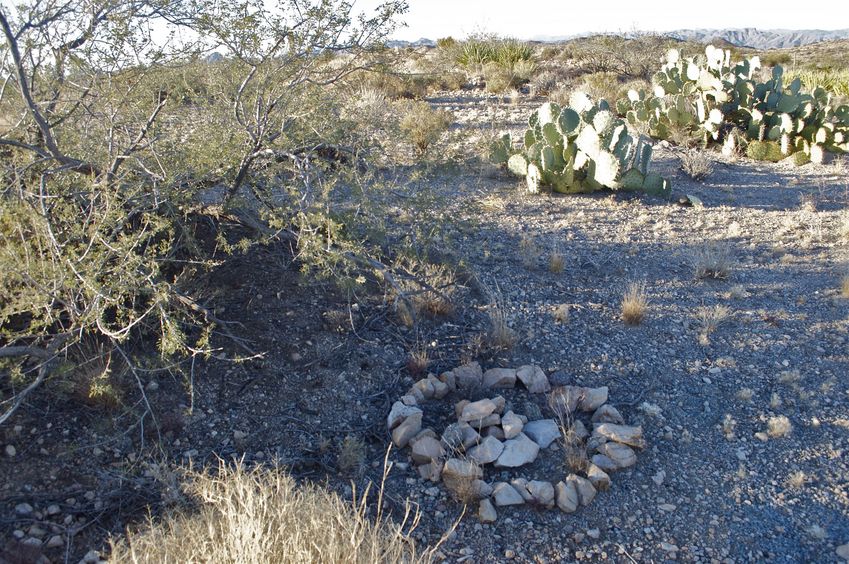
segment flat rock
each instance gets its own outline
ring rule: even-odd
[[[491,501],[488,499],[482,499],[479,503],[478,518],[483,523],[494,523],[497,519],[497,512]]]
[[[512,439],[522,432],[524,424],[519,416],[512,411],[508,411],[501,419],[501,427],[502,427],[505,439]]]
[[[422,395],[426,399],[430,399],[434,398],[436,393],[434,388],[433,381],[426,378],[418,381],[414,384],[413,388],[418,390]]]
[[[422,413],[421,409],[413,405],[408,405],[401,401],[396,401],[393,405],[391,410],[387,418],[387,426],[390,431],[394,429],[404,421],[408,417],[417,413]]]
[[[400,448],[406,447],[410,440],[418,434],[421,428],[423,413],[420,411],[409,416],[399,425],[392,431],[392,439],[395,445]]]
[[[446,487],[456,494],[467,494],[471,491],[476,480],[480,480],[483,476],[483,472],[479,465],[469,461],[455,458],[451,458],[445,462],[442,472],[442,479]]]
[[[540,367],[532,365],[526,365],[518,368],[516,375],[517,377],[527,389],[531,393],[546,393],[551,390],[551,386],[544,372]]]
[[[460,422],[468,422],[481,420],[488,416],[493,414],[496,408],[496,405],[491,399],[484,399],[466,404],[462,409],[459,419]]]
[[[583,388],[581,396],[578,405],[578,409],[585,412],[591,412],[596,410],[602,405],[606,403],[609,395],[609,390],[607,386],[596,388]]]
[[[517,372],[515,369],[503,368],[492,368],[483,373],[483,386],[486,388],[514,388],[517,377]]]
[[[443,465],[442,461],[434,460],[433,462],[419,466],[418,471],[422,479],[436,483],[440,482]]]
[[[525,502],[533,502],[533,497],[528,488],[529,481],[524,478],[519,477],[510,481],[510,485],[520,494]]]
[[[477,429],[481,430],[487,427],[498,425],[500,424],[500,417],[497,413],[493,413],[481,419],[474,419],[469,421],[469,425]]]
[[[572,513],[576,511],[580,503],[580,499],[574,483],[560,481],[555,487],[555,498],[556,504],[560,510],[566,513]]]
[[[591,418],[591,422],[594,424],[599,423],[625,424],[625,420],[616,408],[608,404],[604,404],[597,409]]]
[[[439,440],[430,436],[426,436],[415,441],[411,450],[411,455],[414,462],[418,464],[428,464],[444,456],[445,451]]]
[[[611,481],[609,475],[597,465],[593,463],[590,463],[587,470],[587,477],[593,485],[598,491],[604,491],[608,489]]]
[[[539,452],[539,445],[527,437],[524,433],[520,433],[516,438],[504,442],[504,450],[494,464],[497,467],[504,467],[515,468],[533,462],[536,458]]]
[[[480,464],[489,464],[497,460],[504,450],[504,444],[500,441],[492,436],[488,436],[482,440],[480,444],[469,449],[468,452],[469,457]]]
[[[598,452],[602,455],[612,460],[619,470],[625,468],[635,465],[637,458],[635,453],[629,446],[614,442],[609,442],[599,447]]]
[[[566,482],[574,484],[579,496],[580,503],[582,506],[586,506],[590,504],[596,495],[597,491],[591,481],[575,474],[572,474],[567,477]]]
[[[532,495],[534,503],[549,509],[554,507],[555,503],[555,488],[550,482],[533,480],[529,482],[527,486],[528,491]]]
[[[556,422],[552,419],[544,419],[542,420],[530,421],[524,425],[522,432],[528,436],[542,448],[546,448],[555,440],[561,437],[561,433],[560,428]]]
[[[592,464],[601,470],[608,473],[618,470],[619,466],[613,460],[606,456],[602,454],[594,454],[591,460]]]
[[[520,493],[512,486],[505,482],[500,482],[495,484],[494,483],[492,496],[497,507],[523,504],[524,500]]]
[[[452,372],[458,389],[472,389],[482,386],[483,372],[478,362],[473,362],[456,368]]]
[[[599,434],[613,441],[638,448],[645,448],[646,444],[641,426],[629,426],[610,423],[602,423],[594,427],[594,432]]]

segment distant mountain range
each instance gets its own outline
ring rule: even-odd
[[[761,30],[754,28],[741,28],[739,29],[688,29],[663,32],[664,35],[684,40],[690,40],[706,43],[725,43],[741,47],[750,47],[756,49],[775,49],[801,46],[828,40],[849,39],[849,29],[835,30]],[[414,41],[393,40],[386,43],[388,47],[432,47],[436,45],[435,41],[425,38]],[[539,36],[531,39],[535,41],[548,42],[558,42],[583,36],[588,34],[569,36]]]

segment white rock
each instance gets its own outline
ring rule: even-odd
[[[641,426],[633,426],[619,425],[611,423],[602,423],[594,426],[594,432],[616,442],[639,448],[645,448],[646,445]]]
[[[562,481],[555,486],[555,494],[556,504],[560,510],[566,513],[572,513],[576,511],[579,505],[580,501],[578,493],[574,483],[570,482],[565,483]]]
[[[522,432],[524,424],[519,416],[518,416],[512,411],[510,411],[501,418],[501,426],[503,430],[505,439],[512,439]]]
[[[604,491],[609,489],[611,480],[608,474],[594,463],[590,463],[587,470],[587,477],[593,485],[598,491]]]
[[[549,381],[544,372],[540,367],[531,365],[521,366],[517,371],[517,377],[527,389],[531,393],[546,393],[550,391],[551,387]]]
[[[414,462],[418,464],[428,464],[443,457],[445,453],[440,441],[430,436],[426,436],[416,440],[411,449],[411,455]]]
[[[480,521],[483,523],[494,523],[497,519],[497,513],[495,508],[492,503],[489,499],[482,499],[479,504],[478,516]]]
[[[539,445],[527,437],[524,433],[520,433],[516,438],[504,442],[504,450],[494,464],[497,467],[506,467],[515,468],[533,462],[537,457],[539,450]]]
[[[87,552],[83,558],[83,562],[87,564],[94,564],[100,561],[100,556],[99,552],[95,550],[90,550],[92,551]]]
[[[613,461],[619,469],[626,468],[632,466],[636,463],[636,455],[630,447],[616,442],[609,442],[599,447],[598,452]]]
[[[30,515],[33,511],[33,507],[28,503],[20,503],[15,506],[15,510],[16,514],[25,516]]]
[[[390,431],[394,429],[404,421],[408,417],[417,413],[422,413],[421,409],[415,406],[407,405],[401,401],[397,401],[393,405],[391,410],[387,418],[387,426]]]
[[[16,456],[17,451],[16,450],[15,446],[14,446],[10,444],[5,447],[5,453],[8,457],[12,457]]]
[[[492,368],[483,373],[483,386],[486,388],[513,388],[515,385],[517,374],[515,369],[503,368]]]
[[[409,416],[399,425],[392,431],[392,439],[395,445],[400,448],[406,447],[410,440],[418,434],[421,428],[423,413],[420,411]]]
[[[505,482],[500,482],[495,484],[494,484],[492,496],[497,507],[523,504],[524,500],[518,491],[511,485]]]
[[[496,408],[496,404],[491,399],[483,399],[463,406],[459,421],[462,422],[468,422],[481,420],[488,416],[493,414]]]
[[[494,437],[488,436],[482,440],[480,444],[469,449],[468,453],[469,457],[480,464],[489,464],[497,460],[504,450],[504,444]]]
[[[553,485],[549,482],[535,480],[528,483],[527,489],[532,496],[535,503],[549,509],[554,507],[555,503],[555,490]]]
[[[837,547],[836,551],[835,551],[838,557],[844,560],[849,561],[849,543]]]
[[[596,489],[593,485],[590,480],[573,474],[567,476],[566,483],[573,483],[578,493],[579,499],[582,506],[586,506],[590,504],[596,495]]]
[[[577,407],[582,411],[588,412],[597,410],[602,405],[606,403],[609,395],[609,390],[607,386],[596,388],[583,388],[581,396]]]
[[[661,486],[664,482],[666,477],[666,474],[664,470],[661,470],[652,476],[652,480],[657,486]]]
[[[597,409],[591,418],[592,423],[603,423],[624,424],[625,420],[616,408],[608,404],[604,404]]]
[[[552,419],[545,419],[541,420],[531,421],[524,425],[522,432],[528,436],[542,448],[546,448],[555,440],[561,437],[561,432],[557,423]]]

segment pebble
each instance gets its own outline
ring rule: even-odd
[[[33,512],[33,508],[30,504],[26,503],[20,503],[15,506],[15,511],[18,515],[22,515],[24,516],[29,515]]]
[[[7,445],[5,448],[5,453],[8,457],[12,457],[16,456],[17,452],[15,447],[12,445]]]
[[[595,540],[599,539],[601,534],[600,530],[597,528],[593,528],[586,531],[588,537]]]

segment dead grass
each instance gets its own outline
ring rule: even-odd
[[[560,394],[554,393],[550,394],[548,400],[549,406],[557,419],[561,435],[561,444],[564,450],[564,462],[568,471],[572,473],[585,473],[589,465],[589,457],[586,445],[577,433],[573,413],[566,407],[571,403],[569,398],[564,398],[562,391]]]
[[[713,161],[706,152],[698,150],[691,150],[683,153],[680,157],[680,169],[692,179],[700,182],[710,176],[713,172]]]
[[[693,256],[693,264],[696,277],[700,279],[708,278],[717,279],[727,279],[733,263],[731,251],[726,243],[713,242],[705,245],[695,250]]]
[[[645,284],[643,283],[632,282],[628,287],[622,298],[621,307],[621,317],[625,324],[631,326],[635,326],[641,324],[645,317],[648,305]]]
[[[349,435],[347,435],[340,446],[337,458],[337,468],[344,474],[359,474],[363,469],[365,465],[367,450],[365,442],[360,438]]]
[[[489,347],[498,350],[509,350],[518,342],[518,334],[510,327],[507,304],[499,286],[495,283],[493,288],[485,288],[489,302],[487,309],[490,325],[487,335],[487,343]]]
[[[778,416],[770,417],[767,423],[767,432],[770,437],[775,438],[788,437],[792,430],[792,425],[790,421],[787,417],[782,415],[783,416]]]
[[[555,251],[549,255],[549,259],[548,268],[551,273],[555,274],[559,274],[563,272],[565,267],[565,259],[564,255],[559,252]]]
[[[730,308],[722,303],[711,307],[702,307],[697,310],[696,315],[696,321],[700,328],[699,341],[703,344],[709,343],[709,336],[717,330],[720,326],[728,321],[731,316],[732,312]]]
[[[524,266],[529,269],[535,268],[538,262],[542,252],[534,237],[528,234],[523,234],[520,239],[519,244],[519,250],[521,259]]]
[[[844,275],[841,280],[840,289],[840,296],[843,298],[849,299],[849,275]]]
[[[223,564],[258,564],[266,562],[290,562],[317,563],[432,562],[436,546],[419,553],[410,535],[419,523],[419,516],[408,503],[399,524],[390,520],[382,513],[383,487],[377,493],[375,518],[370,517],[373,507],[369,500],[371,491],[356,492],[351,503],[317,485],[297,485],[292,477],[276,467],[257,467],[249,470],[242,462],[230,467],[222,461],[214,474],[192,471],[187,472],[188,480],[184,486],[197,505],[195,511],[180,511],[127,536],[126,540],[112,540],[111,562],[159,563],[164,562],[213,562]]]
[[[804,487],[807,483],[809,481],[809,477],[802,471],[796,471],[789,476],[785,481],[785,486],[792,489],[800,489]]]
[[[564,324],[568,323],[569,319],[569,312],[570,308],[569,304],[560,304],[555,306],[553,311],[553,315],[555,322],[560,324]]]

